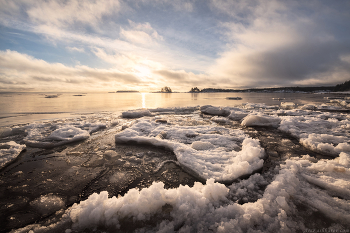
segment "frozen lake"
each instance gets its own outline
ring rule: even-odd
[[[0,94],[0,232],[223,232],[350,232],[350,97],[345,94],[246,93],[95,93],[80,94],[64,93],[56,95],[42,93]]]

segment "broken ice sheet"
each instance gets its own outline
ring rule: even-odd
[[[143,143],[166,147],[174,152],[180,165],[186,170],[196,176],[204,180],[214,178],[216,181],[229,182],[244,175],[250,174],[259,169],[263,166],[264,149],[260,147],[259,140],[250,138],[241,130],[234,130],[214,125],[186,126],[173,126],[158,124],[150,119],[141,119],[131,127],[119,133],[115,137],[115,141],[119,143],[134,142]]]

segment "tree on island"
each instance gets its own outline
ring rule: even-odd
[[[162,88],[161,87],[161,92],[170,93],[172,92],[171,88],[166,86]]]
[[[195,88],[191,88],[190,92],[199,92],[201,91],[197,88],[199,87],[193,87]]]

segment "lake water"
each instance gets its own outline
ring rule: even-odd
[[[114,112],[119,113],[127,110],[143,108],[160,108],[209,105],[218,106],[237,106],[243,103],[264,103],[268,105],[279,105],[281,101],[286,102],[293,102],[297,104],[314,103],[321,103],[325,102],[324,97],[330,94],[275,93],[90,93],[84,94],[62,93],[58,94],[58,98],[44,98],[49,94],[41,93],[0,93],[0,126],[9,126],[15,124],[29,123],[38,120],[69,117],[76,115],[104,112]],[[229,100],[225,97],[238,97],[243,98],[240,100]],[[272,99],[280,98],[280,101]]]

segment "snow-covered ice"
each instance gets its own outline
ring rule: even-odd
[[[242,126],[256,126],[273,127],[278,127],[281,120],[277,117],[275,117],[264,115],[260,115],[250,114],[244,118],[241,123]]]
[[[318,212],[337,222],[327,230],[342,230],[349,225],[350,214],[350,204],[348,200],[350,193],[350,154],[342,153],[340,157],[333,160],[321,160],[315,163],[307,154],[301,158],[292,158],[285,161],[280,167],[280,171],[274,175],[271,181],[266,177],[256,174],[247,179],[227,187],[219,183],[215,183],[213,179],[207,179],[206,184],[196,183],[193,187],[183,186],[173,189],[165,189],[162,182],[153,183],[150,187],[141,190],[131,189],[123,196],[108,198],[108,192],[95,193],[86,200],[72,206],[67,212],[67,221],[72,221],[72,230],[81,230],[87,227],[92,228],[99,226],[118,230],[126,217],[136,222],[146,221],[157,215],[158,217],[166,215],[163,207],[169,205],[170,216],[151,228],[148,226],[140,231],[165,232],[171,232],[176,229],[181,232],[211,231],[216,232],[289,232],[306,231],[314,219],[308,219],[298,215],[298,206],[310,206],[310,212]],[[231,200],[241,199],[245,199],[245,203],[240,204]],[[266,186],[265,190],[260,188]]]
[[[16,142],[12,141],[4,143],[0,143],[0,167],[1,169],[4,165],[13,160],[20,154],[22,150],[26,148],[26,146],[25,145],[17,144]]]
[[[177,157],[178,161],[184,169],[205,180],[213,177],[217,181],[231,181],[240,177],[251,173],[261,168],[263,164],[264,151],[260,146],[259,141],[248,136],[241,130],[232,130],[222,127],[213,125],[205,126],[170,126],[157,123],[152,119],[141,119],[131,127],[119,133],[114,137],[117,143],[133,142],[143,143],[165,147],[173,151]]]
[[[329,98],[327,104],[308,103],[297,108],[289,102],[271,106],[261,103],[249,103],[234,107],[220,107],[208,105],[196,107],[144,109],[124,112],[119,118],[84,118],[35,123],[21,127],[16,131],[24,131],[28,134],[24,139],[28,146],[55,146],[74,141],[90,138],[87,143],[93,138],[93,132],[106,128],[111,132],[112,143],[108,147],[96,146],[91,158],[99,162],[115,160],[123,166],[128,163],[122,160],[128,156],[141,164],[148,160],[156,161],[158,157],[146,153],[121,155],[116,149],[120,143],[137,143],[166,148],[174,152],[176,159],[171,152],[173,165],[197,177],[203,183],[197,182],[191,187],[184,185],[168,188],[164,182],[153,182],[141,189],[130,188],[121,195],[109,193],[103,187],[114,186],[121,180],[133,180],[131,170],[136,168],[131,166],[126,171],[110,170],[111,174],[102,179],[107,183],[95,193],[91,193],[68,208],[64,205],[68,199],[52,193],[39,196],[28,201],[30,208],[36,209],[43,217],[61,209],[61,220],[29,225],[13,232],[78,232],[86,230],[101,232],[114,232],[125,229],[125,225],[129,224],[139,232],[304,232],[322,227],[325,232],[340,232],[350,228],[350,115],[336,111],[347,107],[341,101]],[[14,158],[26,147],[13,142],[7,142],[0,145],[1,160],[7,152]],[[288,156],[281,156],[273,161],[274,167],[263,163],[271,148],[277,153],[279,147],[285,147],[285,151],[290,152]],[[169,170],[160,170],[169,160],[158,163],[150,169],[152,174],[163,175]],[[11,137],[15,128],[4,128],[0,133],[2,138]],[[66,171],[75,174],[79,174],[80,166],[76,164]],[[267,134],[262,138],[262,131],[277,132],[280,134]],[[298,151],[304,154],[292,154],[293,148]],[[109,172],[103,173],[102,169],[98,171],[101,177]],[[87,163],[84,168],[89,172],[91,168]],[[89,185],[94,185],[95,179],[91,178]],[[282,135],[282,138],[270,138],[275,135]],[[269,136],[271,141],[263,141]],[[330,154],[334,159],[326,159]],[[61,156],[69,155],[62,152]],[[17,172],[12,176],[19,176]]]

